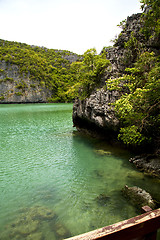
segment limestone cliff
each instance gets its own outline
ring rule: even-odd
[[[44,86],[40,84],[40,82],[35,80],[31,80],[29,77],[29,72],[27,76],[23,75],[21,75],[19,71],[19,67],[16,65],[11,65],[10,63],[6,63],[4,60],[0,62],[1,75],[0,76],[0,102],[3,103],[30,103],[43,102],[47,102],[47,99],[52,96],[52,92]]]
[[[74,97],[67,94],[68,89],[72,86],[74,81],[74,77],[71,68],[71,63],[82,57],[66,50],[59,50],[49,49],[42,47],[32,46],[22,43],[8,41],[0,39],[0,103],[26,103],[33,102],[31,103],[40,102],[61,102],[72,101]]]
[[[111,134],[116,134],[119,127],[119,121],[115,114],[113,107],[112,108],[110,104],[114,102],[118,99],[119,95],[118,91],[108,91],[106,85],[105,81],[109,78],[113,78],[117,77],[122,73],[123,73],[125,68],[131,66],[135,57],[132,53],[129,57],[127,49],[124,48],[124,42],[127,42],[129,38],[132,31],[136,33],[140,30],[140,14],[135,14],[130,17],[128,17],[125,29],[121,33],[114,46],[115,47],[106,48],[102,51],[106,51],[106,58],[110,60],[111,64],[111,70],[109,74],[102,80],[102,88],[94,91],[90,96],[84,100],[76,99],[73,108],[73,123],[77,128],[82,130],[86,129],[92,131],[93,133],[96,129],[98,133],[99,132],[105,133],[106,137]]]
[[[77,129],[82,130],[88,131],[92,133],[95,132],[105,134],[105,137],[112,135],[112,136],[116,136],[118,132],[119,126],[119,120],[116,115],[114,109],[111,105],[116,100],[121,96],[119,95],[124,93],[115,91],[111,91],[107,90],[107,86],[106,81],[109,78],[114,78],[119,77],[123,75],[126,67],[132,67],[136,59],[137,55],[136,51],[133,49],[129,49],[125,48],[125,44],[130,38],[133,32],[135,37],[136,37],[141,47],[155,52],[159,50],[157,50],[157,42],[152,38],[146,42],[144,37],[140,30],[142,26],[141,13],[137,13],[127,18],[126,23],[123,29],[115,43],[113,47],[103,49],[106,53],[106,58],[110,60],[111,64],[111,69],[110,73],[103,78],[101,82],[101,88],[96,89],[89,97],[83,100],[76,99],[73,107],[73,122]]]
[[[110,137],[110,134],[116,133],[119,127],[119,121],[115,115],[115,113],[113,107],[109,104],[113,102],[118,98],[119,94],[117,91],[105,91],[103,88],[99,90],[92,93],[89,98],[83,99],[85,100],[76,99],[74,103],[73,110],[73,120],[74,126],[75,126],[80,130],[86,131],[86,130],[93,133],[99,133],[102,135],[106,134],[105,135],[105,139],[106,138]]]

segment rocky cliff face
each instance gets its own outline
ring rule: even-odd
[[[103,78],[101,84],[102,88],[94,91],[89,97],[82,101],[78,99],[75,102],[73,108],[73,118],[74,126],[81,130],[90,130],[90,132],[94,132],[96,130],[103,133],[107,136],[111,134],[116,136],[119,125],[119,121],[115,113],[113,108],[110,104],[119,98],[120,93],[113,91],[108,91],[107,89],[106,80],[109,78],[114,78],[122,76],[126,67],[132,67],[136,59],[136,53],[134,50],[125,48],[125,44],[130,38],[132,33],[134,33],[134,36],[139,40],[139,44],[143,46],[145,41],[145,47],[152,50],[157,51],[156,43],[153,39],[146,42],[144,36],[139,32],[142,26],[141,18],[141,14],[140,13],[134,14],[130,17],[128,17],[125,26],[119,36],[115,43],[114,47],[102,49],[106,52],[106,58],[110,60],[111,64],[111,70],[109,74]]]
[[[111,48],[107,48],[102,51],[106,51],[106,57],[110,60],[111,64],[111,70],[109,74],[102,79],[102,83],[103,87],[101,89],[97,90],[90,95],[90,97],[83,100],[76,99],[73,108],[73,123],[77,128],[82,130],[86,129],[92,131],[90,132],[97,130],[102,132],[109,136],[111,134],[115,134],[119,127],[119,121],[115,114],[113,107],[109,105],[119,98],[119,93],[116,91],[112,91],[104,90],[105,88],[107,89],[105,81],[109,78],[114,78],[119,76],[124,70],[127,66],[131,66],[134,56],[128,56],[128,52],[124,47],[124,42],[127,42],[129,38],[132,31],[138,32],[140,28],[139,24],[136,23],[140,21],[140,14],[134,14],[132,17],[128,17],[125,30],[123,30],[116,42],[115,46]]]
[[[52,95],[51,91],[47,89],[37,81],[30,79],[29,72],[27,76],[23,74],[22,76],[19,71],[19,67],[16,65],[11,65],[10,63],[6,63],[3,59],[0,63],[0,70],[1,68],[0,77],[0,103],[31,103],[42,102],[46,102],[48,98]]]
[[[71,52],[64,50],[58,50],[43,48],[45,47],[32,46],[22,43],[4,40],[0,38],[0,103],[11,103],[46,102],[50,101],[57,102],[72,101],[74,97],[70,95],[67,91],[73,84],[74,74],[71,69],[71,63],[81,59],[81,56]]]
[[[87,131],[91,131],[96,133],[98,132],[104,135],[105,133],[105,138],[110,137],[110,134],[116,133],[119,127],[119,121],[115,115],[114,109],[113,108],[110,104],[114,102],[119,96],[119,93],[116,91],[105,91],[103,88],[98,91],[93,92],[90,96],[90,97],[84,100],[76,99],[73,108],[73,120],[74,126],[75,126],[79,129],[83,130],[86,129]]]
[[[135,55],[133,52],[129,52],[128,49],[125,48],[125,44],[130,38],[132,31],[134,34],[134,36],[142,42],[144,41],[144,37],[143,35],[139,33],[139,31],[142,25],[141,24],[141,14],[139,13],[135,14],[133,14],[133,15],[127,18],[125,27],[123,27],[123,30],[115,41],[114,47],[105,49],[107,59],[109,59],[112,65],[112,68],[110,76],[112,78],[118,77],[119,75],[120,74],[124,72],[125,68],[130,66],[132,65],[134,61],[136,56]]]

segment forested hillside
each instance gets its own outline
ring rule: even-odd
[[[26,94],[26,98],[28,93],[35,94],[35,92],[47,91],[49,92],[48,97],[45,101],[54,102],[59,102],[72,101],[75,96],[68,91],[72,86],[75,82],[74,72],[71,68],[71,63],[81,58],[81,56],[68,51],[62,50],[58,50],[48,49],[44,47],[32,46],[26,44],[15,42],[0,40],[0,76],[1,92],[0,101],[10,101],[11,96],[16,95],[20,97]]]

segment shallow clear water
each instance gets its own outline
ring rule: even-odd
[[[145,176],[134,168],[128,161],[130,154],[123,150],[108,145],[98,140],[88,138],[82,135],[78,134],[72,126],[72,104],[24,104],[20,105],[0,105],[0,231],[0,239],[43,239],[47,240],[54,239],[60,239],[82,233],[126,219],[139,214],[124,198],[121,193],[121,189],[126,185],[132,186],[137,185],[152,193],[156,198],[160,198],[158,189],[160,185],[158,181]]]

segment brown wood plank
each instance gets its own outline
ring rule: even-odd
[[[143,213],[148,212],[153,210],[148,206],[144,206],[141,208],[142,212],[140,213]]]
[[[86,233],[67,239],[70,240],[92,240],[97,239],[116,240],[128,240],[145,239],[144,236],[146,236],[152,233],[153,237],[154,237],[156,232],[159,227],[160,229],[160,209],[156,209],[156,210],[151,211],[127,220],[108,226],[99,229]],[[150,239],[154,239],[155,238],[150,238]]]

